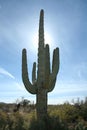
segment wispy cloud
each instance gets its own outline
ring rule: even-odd
[[[0,67],[0,75],[5,75],[13,79],[15,79],[15,77],[10,73],[6,70],[4,68]]]
[[[25,91],[26,90],[23,84],[21,83],[15,82],[15,84],[18,88],[20,91]]]

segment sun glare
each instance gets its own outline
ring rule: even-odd
[[[52,39],[50,35],[48,34],[50,33],[45,32],[44,37],[45,44],[49,44],[51,47],[52,43]],[[33,35],[32,39],[32,43],[35,48],[38,48],[38,33],[37,33]]]
[[[49,33],[46,32],[45,35],[45,44],[47,44],[51,45],[52,41],[51,36],[50,37]]]

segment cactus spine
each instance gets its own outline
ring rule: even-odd
[[[38,51],[38,61],[37,68],[38,66],[37,75],[36,77],[36,62],[33,63],[32,76],[32,84],[30,81],[28,75],[27,60],[26,49],[23,49],[22,54],[22,76],[23,82],[27,91],[31,93],[32,94],[36,94],[36,105],[37,119],[43,119],[47,114],[47,93],[52,91],[54,88],[56,80],[57,75],[59,68],[59,48],[54,49],[53,55],[52,68],[51,70],[50,67],[50,59],[49,46],[47,43],[45,46],[44,37],[44,11],[42,10],[40,11],[39,28],[39,34]]]

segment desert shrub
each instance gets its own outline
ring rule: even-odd
[[[84,126],[86,125],[82,122],[80,122],[75,126],[75,130],[87,130],[87,126]]]
[[[42,120],[37,120],[34,118],[32,119],[30,125],[29,130],[67,130],[68,128],[66,124],[64,122],[60,121],[58,117],[53,116],[49,116],[47,117]]]
[[[86,122],[87,120],[87,104],[83,104],[82,106],[81,104],[81,110],[80,108],[79,113],[80,117],[82,117]]]
[[[87,126],[83,126],[85,127],[82,129],[87,130]]]
[[[8,125],[9,130],[25,130],[24,125],[24,119],[22,115],[18,112],[17,113],[13,113],[15,114],[9,116]]]
[[[63,104],[63,105],[49,106],[51,107],[50,110],[48,109],[49,114],[53,116],[54,115],[60,116],[59,117],[60,119],[65,121],[69,123],[75,122],[78,118],[78,112],[76,108],[75,109],[74,105],[67,104]]]
[[[4,112],[0,112],[0,129],[1,130],[1,129],[4,130],[7,125],[7,114]]]
[[[0,130],[27,130],[25,126],[24,128],[24,121],[25,121],[23,117],[24,116],[20,116],[22,115],[18,113],[13,114],[15,113],[10,114],[12,113],[8,114],[4,112],[1,112],[0,115]]]
[[[54,105],[48,106],[48,110],[49,114],[53,116],[54,115],[60,116],[59,117],[60,119],[66,121],[68,123],[77,123],[78,121],[79,119],[79,121],[82,120],[87,121],[87,98],[85,101],[81,101],[80,103],[80,101],[72,105],[73,104],[65,103],[61,105]]]

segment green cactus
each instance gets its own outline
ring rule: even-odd
[[[32,94],[36,94],[36,105],[37,119],[43,119],[46,115],[47,117],[47,93],[52,91],[54,88],[56,80],[57,75],[59,68],[59,48],[54,49],[53,55],[52,68],[51,70],[50,67],[50,59],[49,46],[47,43],[45,46],[44,37],[44,12],[42,9],[40,13],[39,28],[39,34],[38,51],[38,61],[37,68],[38,66],[37,73],[36,75],[36,62],[33,63],[32,76],[32,84],[29,80],[28,74],[27,61],[26,49],[23,49],[22,54],[22,76],[23,82],[27,91],[31,93]]]

